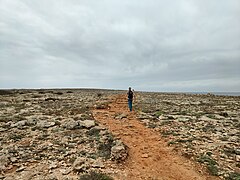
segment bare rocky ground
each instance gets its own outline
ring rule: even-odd
[[[135,101],[135,108],[138,115],[138,119],[150,128],[152,128],[161,133],[161,136],[165,138],[169,146],[173,146],[176,151],[186,157],[203,164],[209,170],[210,174],[218,176],[223,179],[240,179],[240,100],[240,96],[236,97],[232,96],[216,96],[210,94],[206,95],[176,94],[160,93],[137,93]]]
[[[16,90],[6,91],[0,90],[0,179],[8,180],[17,179],[53,179],[73,180],[78,179],[90,179],[85,173],[89,173],[93,176],[112,179],[104,174],[112,176],[122,173],[118,165],[118,161],[127,157],[127,151],[125,145],[111,134],[106,127],[101,125],[93,118],[92,109],[108,109],[109,97],[115,94],[126,93],[122,91],[90,90],[62,90]],[[224,179],[240,179],[239,171],[240,167],[240,97],[205,95],[175,94],[159,93],[142,93],[138,92],[134,103],[135,111],[137,111],[138,119],[148,127],[154,129],[158,133],[180,154],[206,166],[210,173]]]
[[[107,108],[108,100],[107,96],[119,93],[118,91],[86,90],[13,90],[9,91],[1,90],[0,93],[0,179],[8,180],[17,179],[51,180],[60,179],[68,180],[73,179],[89,179],[88,175],[82,175],[90,172],[92,176],[112,179],[105,174],[113,174],[118,171],[114,166],[119,157],[126,157],[127,153],[124,144],[120,141],[115,139],[106,128],[102,126],[93,118],[91,110],[93,108],[101,109],[102,108]]]

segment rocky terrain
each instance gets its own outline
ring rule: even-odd
[[[109,109],[109,102],[113,95],[126,93],[122,91],[75,89],[57,89],[53,90],[0,90],[0,180],[25,179],[67,180],[84,179],[90,179],[89,176],[96,177],[100,179],[112,179],[117,174],[121,176],[122,171],[118,164],[128,157],[127,147],[124,143],[110,133],[108,129],[92,116],[93,109]],[[210,173],[223,179],[240,179],[240,97],[226,96],[178,94],[137,92],[134,102],[134,107],[138,120],[155,131],[167,141],[169,146],[174,148],[178,153],[206,167]],[[120,114],[115,117],[116,121],[127,121],[127,115]]]
[[[115,139],[112,135],[106,128],[102,126],[93,118],[91,108],[107,108],[109,94],[120,93],[116,91],[86,90],[13,90],[9,91],[1,90],[0,93],[0,179],[8,180],[17,179],[42,179],[51,180],[60,179],[88,179],[87,175],[83,175],[90,172],[91,176],[102,176],[109,179],[112,179],[104,173],[113,174],[117,169],[113,167],[120,158],[126,158],[127,154],[124,144],[119,140]]]
[[[150,128],[154,128],[156,131],[160,132],[162,137],[168,142],[168,145],[174,147],[174,149],[184,156],[205,165],[211,174],[218,176],[223,179],[240,179],[240,100],[240,96],[216,96],[211,94],[205,95],[178,94],[158,93],[136,93],[135,106],[138,115],[138,119]]]

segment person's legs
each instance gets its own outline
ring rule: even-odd
[[[132,100],[128,100],[128,102],[129,110],[132,111]]]

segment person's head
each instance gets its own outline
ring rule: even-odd
[[[129,91],[131,91],[131,87],[129,87]]]

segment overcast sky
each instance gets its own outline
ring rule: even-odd
[[[240,91],[240,0],[234,0],[40,0],[0,0],[0,88],[21,88],[86,87],[103,88],[126,89],[130,86],[137,90],[160,91]]]

